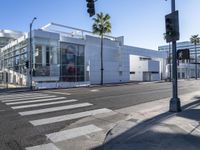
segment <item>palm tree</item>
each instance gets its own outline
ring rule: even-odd
[[[92,25],[93,31],[94,34],[98,34],[101,38],[101,85],[103,85],[103,69],[104,71],[103,62],[103,40],[104,36],[106,33],[110,33],[111,32],[111,28],[110,17],[108,14],[104,14],[101,12],[102,13],[98,13],[96,16],[96,18],[93,18],[94,22],[93,27]]]
[[[195,79],[197,79],[197,52],[196,45],[200,43],[200,39],[198,34],[196,35],[192,35],[190,39],[191,43],[193,43],[195,47]]]
[[[167,62],[169,65],[169,82],[171,82],[171,77],[172,79],[171,74],[172,74],[171,71],[171,58],[172,60],[171,55],[171,48],[170,43],[169,41],[169,45],[168,58]],[[164,40],[166,40],[167,36],[167,35],[165,32],[163,35]]]

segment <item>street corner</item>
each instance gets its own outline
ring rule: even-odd
[[[104,141],[104,143],[106,143],[114,139],[127,131],[133,127],[137,124],[137,120],[131,119],[130,120],[126,120],[122,121],[117,124],[111,129],[108,131]]]
[[[143,124],[137,124],[131,121],[126,121],[119,124],[112,129],[107,136],[103,146],[97,148],[94,150],[119,150],[123,149],[128,150],[140,150],[144,149],[153,150],[161,150],[159,149],[166,150],[172,149],[181,150],[189,150],[187,149],[197,150],[200,144],[198,143],[200,140],[198,136],[191,135],[186,132],[181,128],[175,125],[172,125],[160,123],[152,125],[148,125],[145,128]]]
[[[67,138],[64,139],[66,140],[55,141],[55,145],[61,150],[71,149],[76,150],[87,150],[95,148],[93,147],[98,147],[102,145],[104,142],[110,130],[112,130],[117,123],[118,122],[125,119],[126,117],[122,114],[117,113],[113,111],[110,111],[107,115],[106,113],[98,114],[94,115],[83,118],[72,123],[59,131],[59,135],[63,132],[69,136],[71,135],[71,137]],[[58,136],[58,134],[55,135]],[[49,137],[52,138],[52,136]]]

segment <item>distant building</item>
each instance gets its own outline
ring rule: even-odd
[[[12,41],[15,40],[23,35],[23,33],[21,32],[9,30],[0,30],[0,48],[4,47],[6,45]]]
[[[33,61],[32,72],[33,70],[33,83],[36,88],[48,88],[71,87],[92,84],[100,84],[100,38],[88,31],[62,25],[51,23],[38,30],[34,30],[32,33]],[[139,81],[152,81],[164,79],[165,68],[167,55],[166,52],[159,52],[159,51],[141,48],[124,45],[124,37],[117,37],[105,36],[104,43],[103,59],[104,63],[104,83],[112,83],[129,82],[130,80]],[[8,82],[14,84],[25,85],[30,86],[30,78],[29,69],[25,66],[27,59],[29,62],[29,57],[30,53],[29,48],[29,34],[27,33],[16,40],[11,42],[2,48],[0,53],[1,59],[0,70],[4,73],[8,73]]]
[[[180,61],[178,64],[178,78],[195,78],[195,51],[194,44],[188,41],[184,41],[186,42],[177,42],[177,50],[182,49],[189,49],[190,51],[190,60]],[[198,69],[197,73],[198,79],[200,76],[200,44],[198,44],[196,45],[197,51],[197,61]],[[158,49],[159,51],[166,52],[168,53],[168,57],[169,55],[169,48],[170,50],[170,58],[171,56],[172,46],[170,45],[166,45],[162,46],[159,46]],[[169,70],[170,66],[168,63],[166,71],[166,73],[169,78]]]

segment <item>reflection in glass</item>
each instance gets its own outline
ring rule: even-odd
[[[36,45],[35,50],[35,63],[37,64],[41,64],[42,62],[42,46],[40,45]]]
[[[85,74],[84,69],[84,46],[75,44],[67,43],[61,43],[61,77],[61,81],[71,82],[84,81]]]

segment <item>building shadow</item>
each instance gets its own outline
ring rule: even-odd
[[[195,121],[199,121],[200,119],[200,110],[196,109],[196,107],[200,105],[200,97],[195,97],[196,100],[188,104],[182,106],[182,112],[178,113],[166,112],[153,117],[149,119],[145,120],[120,134],[115,137],[110,138],[106,138],[104,144],[91,150],[199,150],[200,144],[200,137],[198,136],[193,135],[187,132],[176,125],[171,125],[163,123],[162,122],[174,116],[178,116],[195,120]],[[110,131],[110,135],[111,133],[113,131]]]

